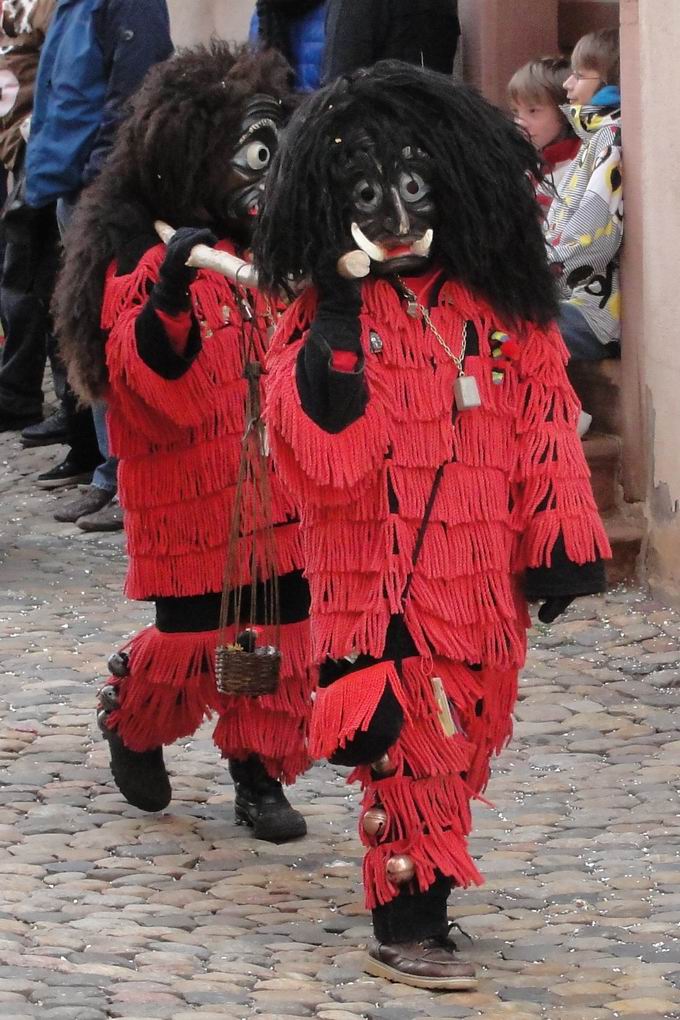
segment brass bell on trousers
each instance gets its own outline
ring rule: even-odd
[[[390,759],[387,753],[371,764],[371,770],[382,777],[388,777],[394,775],[397,770]]]
[[[388,859],[386,866],[386,871],[389,881],[396,885],[403,885],[408,883],[414,878],[415,872],[415,865],[413,859],[407,855],[397,855]]]
[[[384,831],[387,824],[387,814],[382,808],[374,807],[367,810],[363,815],[362,822],[365,833],[370,837],[380,836]]]

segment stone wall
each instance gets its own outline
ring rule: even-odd
[[[640,458],[626,457],[629,486],[640,487],[647,496],[650,529],[647,565],[651,582],[680,598],[680,461],[679,420],[680,396],[680,346],[679,342],[680,300],[676,252],[680,230],[680,135],[668,127],[669,97],[680,95],[680,4],[675,0],[621,0],[626,216],[626,237],[624,261],[624,316],[623,359],[629,394],[628,406],[623,409],[633,428],[639,422]]]

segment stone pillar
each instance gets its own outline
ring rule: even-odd
[[[624,408],[627,422],[625,477],[628,498],[648,495],[649,525],[648,571],[652,582],[680,597],[680,342],[680,293],[676,255],[680,230],[680,134],[673,130],[672,97],[680,95],[680,6],[676,0],[621,0],[623,75],[623,132],[626,217],[624,255],[624,330],[623,334]]]
[[[249,20],[254,8],[254,0],[168,0],[171,17],[173,37],[176,46],[183,46],[208,41],[212,35],[231,40],[243,40],[247,38]]]
[[[500,105],[505,105],[505,92],[508,81],[516,69],[531,59],[557,53],[558,0],[460,0],[460,13],[463,36],[463,57],[465,80],[480,89],[487,99]]]

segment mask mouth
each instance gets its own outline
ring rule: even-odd
[[[386,237],[379,241],[371,241],[356,223],[352,223],[351,228],[352,237],[358,248],[368,255],[372,261],[381,263],[402,258],[427,258],[430,254],[434,233],[430,227],[421,235],[412,239],[394,236]]]

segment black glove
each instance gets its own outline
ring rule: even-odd
[[[318,268],[314,276],[319,298],[313,329],[314,334],[325,341],[332,350],[349,351],[361,354],[359,313],[361,309],[361,286],[359,280],[348,280],[340,276],[337,272],[335,263],[328,262]]]
[[[160,268],[159,279],[152,292],[152,303],[158,310],[174,316],[190,307],[189,286],[196,276],[197,270],[186,266],[186,262],[192,249],[197,245],[204,244],[213,247],[217,241],[216,237],[208,228],[181,227],[175,233],[167,245],[165,258]]]
[[[538,617],[541,622],[545,624],[550,624],[559,616],[564,613],[570,604],[574,601],[574,597],[566,596],[547,599],[541,606],[538,613]]]

